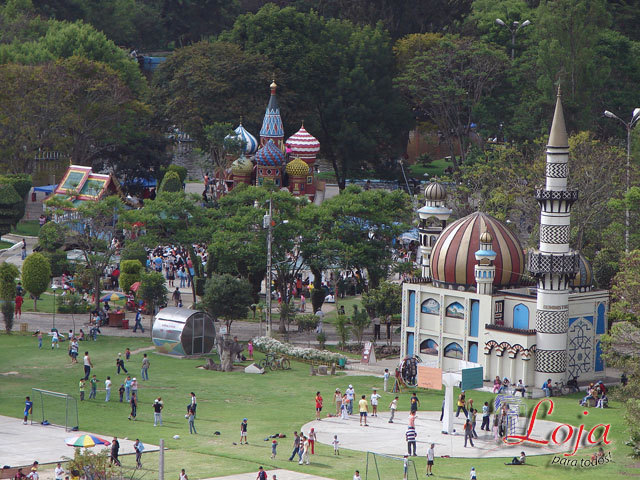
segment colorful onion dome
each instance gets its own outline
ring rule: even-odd
[[[285,161],[285,156],[283,152],[278,148],[271,138],[256,154],[255,157],[257,164],[263,166],[280,166],[284,165]]]
[[[441,234],[434,245],[431,256],[431,271],[433,283],[438,286],[447,286],[464,289],[475,285],[474,268],[476,260],[474,255],[479,248],[480,237],[486,230],[492,237],[492,247],[496,254],[494,264],[496,268],[494,285],[498,287],[516,286],[520,283],[524,270],[525,262],[523,250],[516,236],[501,221],[481,212],[475,212],[448,225]]]
[[[231,166],[232,173],[235,175],[247,175],[253,173],[253,163],[246,156],[242,155],[233,162]]]
[[[243,154],[248,155],[253,155],[257,151],[258,147],[258,142],[256,138],[250,133],[245,129],[241,122],[235,130],[235,137],[244,142]]]
[[[571,282],[571,286],[582,291],[586,290],[590,290],[592,286],[592,267],[590,263],[585,256],[581,253],[578,254],[579,259],[579,263],[578,272],[574,278]]]
[[[286,144],[291,150],[291,155],[304,159],[314,159],[319,151],[320,149],[320,142],[315,137],[308,133],[302,124],[301,129],[286,140]]]
[[[260,132],[260,137],[275,138],[284,138],[284,130],[276,95],[276,90],[277,86],[274,80],[270,86],[271,90],[271,94],[269,102],[266,108],[265,114]]]
[[[444,201],[446,198],[446,191],[444,187],[439,183],[435,182],[430,182],[425,188],[425,199],[429,201]]]
[[[286,167],[286,171],[290,176],[301,177],[305,177],[308,175],[310,167],[306,162],[299,158],[293,158],[295,159],[288,163]]]

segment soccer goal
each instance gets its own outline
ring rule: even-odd
[[[402,456],[391,455],[372,452],[367,452],[365,476],[365,480],[369,480],[369,475],[371,472],[371,480],[417,480],[417,470],[414,461],[410,458],[405,458]]]
[[[64,427],[66,431],[77,430],[79,425],[77,402],[75,398],[70,395],[63,393],[44,390],[36,388],[32,388],[32,396],[31,398],[34,403],[34,413],[32,416],[32,422],[35,420],[45,425]]]

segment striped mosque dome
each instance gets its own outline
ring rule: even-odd
[[[250,133],[245,129],[241,122],[235,130],[235,137],[243,141],[244,145],[243,153],[246,155],[253,155],[257,151],[258,147],[258,142],[256,138]]]
[[[315,137],[308,133],[302,124],[301,129],[286,140],[286,144],[291,150],[291,155],[303,159],[315,159],[316,156],[320,149],[320,142]]]
[[[446,286],[465,289],[475,285],[474,268],[476,264],[475,253],[480,247],[480,237],[485,231],[489,233],[493,239],[492,248],[496,253],[496,257],[493,263],[496,268],[494,286],[499,287],[514,286],[518,285],[524,272],[525,262],[523,250],[516,236],[500,221],[482,212],[475,212],[448,225],[443,231],[434,245],[431,256],[431,273],[434,284],[438,286]]]
[[[284,165],[285,161],[285,155],[276,145],[271,139],[256,153],[255,158],[258,164],[262,166],[280,166]]]
[[[585,256],[581,253],[578,254],[579,260],[579,265],[577,274],[571,282],[571,287],[580,291],[587,291],[591,289],[593,281],[592,272],[592,267],[590,263]]]
[[[429,201],[444,201],[446,198],[446,191],[444,187],[440,183],[436,182],[430,182],[425,188],[425,199]]]

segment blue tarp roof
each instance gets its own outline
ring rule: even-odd
[[[155,178],[148,179],[137,177],[130,180],[126,180],[124,184],[139,186],[147,188],[153,188],[157,186],[157,182]]]
[[[34,192],[44,192],[49,194],[54,192],[57,186],[57,184],[55,185],[50,185],[44,186],[34,187]]]

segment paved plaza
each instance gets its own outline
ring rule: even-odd
[[[273,470],[267,470],[268,478],[271,479],[273,475],[277,475],[277,480],[333,480],[326,477],[321,477],[313,475],[281,469],[277,469]],[[255,480],[257,473],[257,469],[255,472],[251,472],[207,479],[205,480]]]

